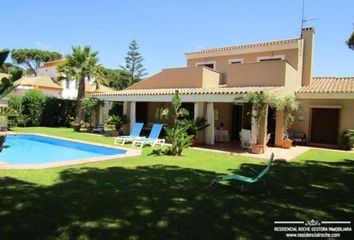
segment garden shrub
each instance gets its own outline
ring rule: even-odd
[[[339,142],[339,146],[340,148],[345,150],[349,150],[354,147],[354,129],[348,129],[344,131],[343,132],[340,137]]]
[[[45,105],[47,98],[47,96],[38,90],[29,90],[25,92],[25,96],[23,98],[23,103],[22,101],[23,108],[22,115],[27,116],[28,120],[26,124],[28,126],[40,126],[41,122],[41,118]]]
[[[179,96],[179,92],[176,91],[171,101],[171,107],[163,110],[163,115],[170,115],[174,120],[172,126],[165,128],[166,136],[166,140],[171,143],[164,152],[166,155],[181,156],[183,150],[187,148],[191,145],[191,141],[194,136],[187,133],[191,126],[188,121],[185,117],[189,115],[189,113],[186,109],[182,108],[182,101]]]
[[[84,121],[90,125],[91,125],[92,117],[92,116],[99,104],[99,100],[92,97],[86,97],[84,103],[84,113],[85,111]]]
[[[113,102],[112,105],[112,107],[109,111],[108,115],[117,115],[122,116],[123,114],[123,103],[121,102]]]
[[[69,127],[70,125],[70,120],[75,116],[76,106],[76,100],[60,99],[52,97],[48,97],[46,100],[44,109],[41,118],[41,126],[56,127],[62,126]]]

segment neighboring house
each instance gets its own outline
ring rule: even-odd
[[[48,96],[56,97],[57,98],[61,98],[62,94],[62,87],[59,85],[53,82],[54,81],[50,78],[45,76],[38,76],[34,77],[23,77],[16,81],[14,83],[20,85],[9,95],[23,96],[27,90],[36,89],[40,91]]]
[[[67,61],[64,59],[60,59],[62,60],[58,60],[44,63],[43,65],[38,68],[37,69],[37,75],[41,75],[49,77],[57,82],[59,74],[56,69],[58,65],[63,64]],[[74,80],[64,79],[66,80],[61,80],[58,82],[62,89],[61,97],[65,99],[76,99],[78,90],[78,82]],[[90,80],[86,79],[86,94],[103,93],[105,93],[114,91],[114,90],[108,87],[104,86],[100,84],[96,84],[94,80]]]
[[[158,73],[123,90],[110,93],[95,94],[97,98],[107,101],[122,101],[124,107],[123,112],[128,115],[131,122],[130,127],[136,121],[147,123],[160,122],[167,124],[170,120],[162,116],[162,110],[170,105],[171,98],[175,90],[179,90],[184,106],[194,118],[199,117],[206,118],[210,125],[205,131],[204,140],[206,144],[214,144],[218,126],[222,126],[228,131],[231,138],[238,138],[238,132],[243,128],[255,130],[251,117],[252,105],[243,101],[243,96],[250,92],[271,92],[279,96],[296,95],[301,104],[293,129],[294,130],[302,131],[306,134],[308,142],[327,143],[336,143],[339,133],[347,128],[354,128],[354,91],[353,78],[312,78],[312,73],[314,34],[314,28],[306,28],[302,30],[300,38],[202,50],[186,53],[187,67],[164,69]],[[266,139],[267,133],[274,133],[274,141],[276,146],[281,146],[283,137],[283,128],[282,113],[269,108],[266,119],[262,122],[259,131],[259,142],[264,143]],[[319,131],[316,127],[317,123],[321,127]],[[317,122],[322,119],[321,123]]]

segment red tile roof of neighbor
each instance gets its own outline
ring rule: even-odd
[[[354,93],[354,77],[313,77],[311,85],[303,87],[296,92],[300,93]]]
[[[282,89],[282,87],[276,86],[259,86],[257,87],[225,87],[203,88],[172,88],[150,89],[137,89],[125,90],[117,91],[109,93],[99,93],[93,95],[100,96],[98,95],[121,96],[144,95],[173,95],[177,89],[181,95],[191,95],[214,94],[220,94],[224,95],[229,94],[241,94],[251,92],[271,91],[276,90]]]

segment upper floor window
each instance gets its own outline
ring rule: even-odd
[[[67,90],[68,89],[70,88],[70,82],[67,78],[67,80],[65,80],[65,84]]]
[[[244,58],[239,58],[237,59],[229,59],[228,63],[231,64],[237,64],[244,63]]]
[[[213,69],[215,69],[216,65],[216,61],[209,61],[207,62],[198,62],[197,61],[196,66],[203,66]]]
[[[265,56],[257,57],[257,61],[259,62],[264,61],[272,61],[285,60],[285,56],[283,55],[276,55],[272,56]]]

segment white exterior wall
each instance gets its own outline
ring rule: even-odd
[[[65,99],[76,99],[77,97],[77,91],[78,91],[75,80],[70,80],[70,83],[68,89],[66,85],[66,80],[65,80],[61,82],[61,85],[63,89],[62,92],[61,97]],[[53,67],[42,67],[37,69],[36,72],[37,76],[41,75],[42,76],[46,76],[55,80],[58,76],[58,73],[56,69],[56,66],[51,66]],[[92,84],[94,83],[94,79],[90,79],[90,80],[87,79],[85,80],[86,84]]]
[[[39,89],[40,91],[48,96],[52,96],[57,98],[61,98],[62,97],[61,94],[61,90],[57,89]]]
[[[76,86],[76,81],[74,80],[69,80],[69,88],[67,88],[66,81],[68,80],[65,80],[61,82],[63,88],[62,93],[62,98],[67,99],[76,99],[78,90]]]
[[[56,66],[52,66],[54,67],[38,68],[36,70],[36,75],[39,76],[46,76],[54,80],[56,80],[58,75],[56,70]]]

